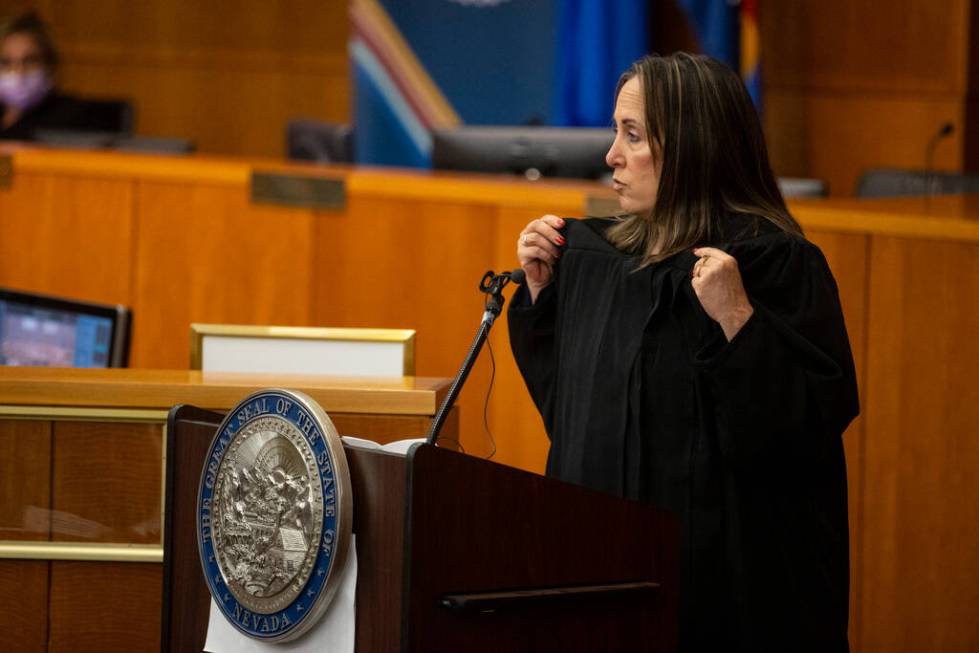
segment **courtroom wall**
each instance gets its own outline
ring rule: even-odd
[[[306,117],[337,122],[348,121],[350,98],[346,47],[348,34],[347,1],[290,0],[286,1],[240,0],[219,3],[188,0],[148,0],[140,3],[123,0],[37,0],[30,2],[0,0],[0,16],[35,7],[50,24],[62,57],[61,82],[66,90],[94,96],[129,97],[135,100],[138,133],[150,135],[188,137],[196,143],[200,152],[284,156],[284,126],[290,117]]]
[[[238,1],[230,3],[198,3],[187,0],[147,0],[136,4],[118,0],[0,0],[0,14],[35,6],[49,19],[65,59],[61,77],[67,89],[93,95],[134,97],[139,133],[191,137],[203,152],[276,156],[284,154],[284,126],[289,117],[302,116],[337,122],[349,121],[351,94],[346,46],[349,30],[346,0]],[[979,89],[977,18],[973,0],[795,0],[760,3],[765,125],[775,171],[782,176],[812,176],[828,180],[833,195],[850,195],[862,170],[877,166],[924,168],[927,143],[945,121],[955,124],[956,132],[935,148],[934,167],[945,170],[979,169],[979,103],[970,100],[970,92]],[[683,14],[671,0],[654,3],[651,24],[654,47],[662,53],[694,44]]]
[[[927,143],[946,121],[957,130],[935,148],[934,168],[954,171],[977,165],[977,137],[965,137],[975,130],[975,118],[969,121],[968,98],[979,78],[969,65],[976,55],[973,0],[860,0],[793,0],[792,2],[760,2],[766,131],[775,170],[781,175],[818,177],[828,181],[832,195],[850,195],[862,170],[874,167],[925,168]]]

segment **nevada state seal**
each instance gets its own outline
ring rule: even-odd
[[[213,600],[233,627],[250,637],[265,641],[288,641],[303,635],[322,615],[336,592],[351,537],[352,501],[349,474],[342,444],[332,421],[314,400],[302,393],[271,388],[252,394],[230,411],[221,424],[209,448],[201,478],[197,508],[197,536],[202,569]]]

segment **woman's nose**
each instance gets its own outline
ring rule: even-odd
[[[608,151],[605,158],[606,162],[609,167],[615,168],[619,167],[621,161],[621,157],[618,151],[618,140],[616,139]]]

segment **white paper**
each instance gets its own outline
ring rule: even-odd
[[[382,445],[374,441],[350,436],[342,436],[343,443],[358,448],[384,451],[390,453],[405,456],[412,445],[426,442],[426,438],[421,438],[398,440]]]
[[[341,439],[343,444],[352,446],[357,448],[375,450],[379,450],[381,446],[379,443],[371,440],[350,436],[342,436]]]
[[[264,653],[271,652],[310,653],[354,653],[356,625],[355,620],[355,603],[357,568],[355,537],[351,535],[350,546],[345,564],[339,578],[340,587],[327,610],[312,628],[297,640],[283,643],[264,642],[247,637],[229,623],[212,598],[211,603],[207,636],[204,650],[210,653]]]

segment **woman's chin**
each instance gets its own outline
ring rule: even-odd
[[[651,213],[651,207],[641,205],[636,202],[630,201],[626,198],[619,196],[619,204],[621,212],[625,214],[643,215]]]

